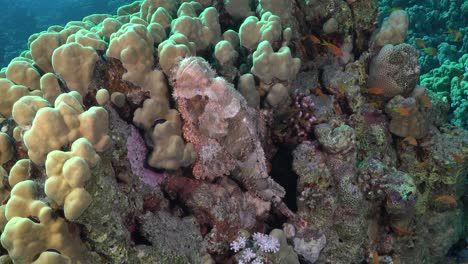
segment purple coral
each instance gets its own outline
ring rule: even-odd
[[[139,176],[141,180],[152,187],[156,187],[164,179],[165,175],[164,173],[157,173],[151,170],[144,167],[144,163],[146,159],[147,152],[147,148],[144,140],[137,129],[132,125],[130,135],[127,139],[127,157],[130,163],[131,168],[133,173]]]

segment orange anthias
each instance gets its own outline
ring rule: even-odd
[[[313,93],[318,96],[322,97],[326,97],[324,93],[320,87],[319,86],[315,88],[314,87]]]
[[[375,87],[367,89],[367,91],[368,93],[377,95],[382,94],[384,93],[385,89],[380,87]]]
[[[406,136],[408,137],[405,137],[403,141],[405,141],[414,146],[417,146],[418,145],[417,141],[414,137],[410,136]]]
[[[464,163],[464,159],[462,157],[455,153],[451,153],[451,155],[453,158],[457,163],[462,164]]]
[[[320,39],[313,35],[308,35],[307,38],[311,41],[313,42],[311,43],[318,44],[322,43],[322,41]]]
[[[441,201],[446,202],[452,205],[456,206],[457,204],[457,203],[456,199],[451,196],[447,195],[443,195],[438,197],[434,200],[437,201]]]
[[[404,235],[411,235],[415,233],[413,232],[409,231],[403,228],[396,225],[392,225],[392,229],[398,233]]]
[[[393,110],[403,116],[408,116],[410,115],[410,111],[407,108],[403,107],[397,107],[393,109]]]
[[[379,256],[377,251],[375,250],[373,253],[373,264],[379,264]]]
[[[331,43],[325,41],[324,40],[323,45],[327,47],[330,52],[337,56],[343,56],[343,53],[341,49],[335,45]]]
[[[427,108],[432,109],[432,104],[428,97],[426,96],[428,95],[423,95],[419,98],[421,101]]]

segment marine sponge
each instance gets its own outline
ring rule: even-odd
[[[394,45],[403,43],[408,29],[409,21],[409,17],[407,12],[403,10],[397,10],[392,12],[388,18],[384,21],[381,27],[375,36],[374,40],[376,45],[381,47],[388,44],[392,44]]]
[[[417,84],[420,72],[420,66],[418,62],[418,53],[415,48],[408,44],[393,45],[389,44],[383,47],[378,54],[372,60],[370,66],[367,86],[371,88],[374,87],[380,87],[384,89],[384,93],[382,95],[388,99],[397,95],[407,96],[410,94]]]
[[[37,164],[41,164],[45,162],[46,155],[51,151],[60,149],[63,146],[72,142],[80,137],[84,137],[89,140],[97,151],[104,151],[110,144],[110,138],[107,134],[108,130],[108,115],[105,109],[101,107],[92,107],[85,111],[82,102],[82,98],[78,92],[74,91],[68,93],[62,94],[55,100],[55,108],[45,107],[38,110],[34,118],[31,128],[24,133],[23,140],[28,150],[28,154],[31,160]]]
[[[73,143],[71,147],[71,151],[67,152],[56,150],[49,153],[45,164],[46,168],[47,179],[45,183],[45,194],[59,206],[63,206],[65,218],[71,221],[76,220],[90,204],[92,200],[91,196],[84,188],[85,183],[91,178],[91,168],[97,165],[100,159],[94,150],[90,142],[84,138],[80,138]]]

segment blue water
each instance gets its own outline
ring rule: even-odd
[[[19,55],[19,53],[27,48],[27,41],[30,35],[45,30],[52,25],[64,25],[69,21],[80,20],[84,17],[91,14],[102,13],[115,14],[119,6],[133,2],[132,0],[115,0],[111,1],[81,0],[64,0],[60,1],[42,0],[33,1],[23,0],[14,1],[8,0],[0,0],[0,5],[2,8],[2,15],[0,19],[2,30],[0,30],[0,68],[7,66],[10,60]]]

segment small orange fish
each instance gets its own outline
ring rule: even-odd
[[[428,95],[423,94],[425,95],[423,95],[420,97],[419,98],[421,101],[427,108],[432,109],[432,104],[428,97],[426,96]]]
[[[459,76],[458,79],[457,84],[458,88],[462,88],[460,86],[461,82],[464,78],[464,74],[463,74]]]
[[[321,44],[322,42],[320,39],[313,35],[308,35],[307,38],[311,41],[313,42],[311,43],[317,44]]]
[[[447,32],[444,32],[444,33],[452,35],[454,43],[455,42],[459,42],[461,38],[462,34],[459,30],[456,30],[449,27]]]
[[[426,48],[426,44],[424,40],[422,39],[415,39],[416,44],[421,48]]]
[[[418,145],[417,141],[414,137],[410,136],[408,136],[404,138],[403,141],[405,141],[414,146],[417,146]]]
[[[432,47],[428,47],[421,49],[427,54],[431,56],[436,56],[438,53],[436,48]]]
[[[398,233],[404,235],[412,235],[415,233],[410,231],[409,231],[396,225],[392,225],[392,229]]]
[[[343,56],[343,53],[341,49],[335,45],[326,41],[324,41],[322,45],[326,46],[330,52],[337,56]]]
[[[383,94],[385,90],[383,89],[385,88],[378,87],[375,87],[367,89],[367,92],[371,94],[380,95],[378,94]]]
[[[373,264],[379,264],[379,256],[377,251],[375,250],[373,253]]]
[[[313,90],[314,94],[316,94],[318,96],[322,97],[326,97],[324,93],[321,88],[318,87]]]
[[[464,159],[462,157],[455,153],[451,153],[451,155],[453,158],[457,163],[462,164],[464,163]]]
[[[334,104],[334,109],[336,114],[340,115],[344,114],[343,113],[340,106],[338,104]]]
[[[455,206],[457,205],[457,203],[456,199],[451,196],[447,195],[443,195],[438,197],[434,200],[437,201],[443,201]]]
[[[408,116],[410,115],[410,111],[407,108],[403,107],[397,107],[392,110],[398,113],[403,116]]]

